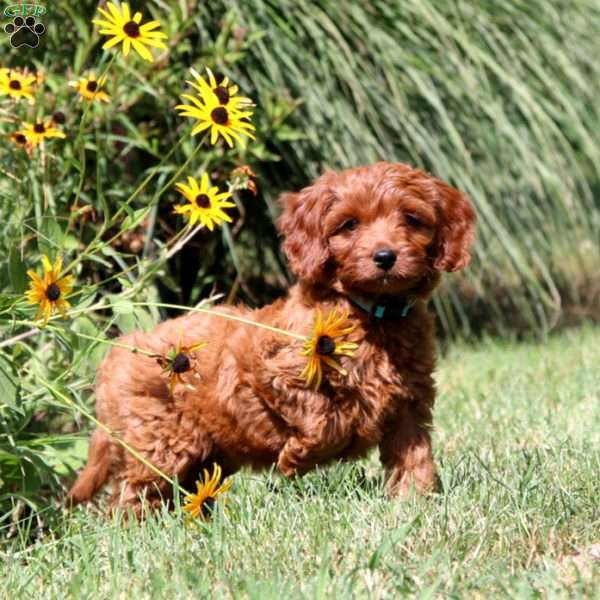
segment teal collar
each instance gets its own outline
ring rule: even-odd
[[[377,319],[397,319],[406,318],[415,302],[415,298],[410,296],[406,298],[404,302],[396,305],[382,305],[353,296],[349,296],[350,301]]]

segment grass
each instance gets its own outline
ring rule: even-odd
[[[226,512],[219,507],[210,523],[188,522],[177,511],[126,525],[83,508],[61,517],[49,535],[32,543],[27,540],[27,523],[21,524],[0,551],[0,579],[6,598],[205,598],[390,598],[394,597],[445,598],[593,598],[600,589],[600,567],[585,559],[585,550],[600,541],[600,522],[598,474],[600,466],[600,373],[600,328],[587,327],[562,333],[540,344],[489,340],[474,346],[454,345],[440,362],[435,446],[444,492],[403,502],[391,501],[384,495],[376,453],[363,462],[318,471],[293,484],[273,474],[237,474]]]

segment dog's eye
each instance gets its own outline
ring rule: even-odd
[[[353,218],[349,218],[351,219],[347,219],[339,228],[339,231],[351,231],[355,230],[359,223],[357,219]]]
[[[413,214],[406,214],[405,217],[405,221],[408,226],[415,228],[419,228],[424,226],[423,222],[420,218]]]

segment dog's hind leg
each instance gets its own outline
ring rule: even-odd
[[[106,482],[110,474],[110,463],[111,459],[110,454],[111,440],[107,433],[98,427],[91,436],[88,453],[88,460],[86,465],[69,492],[67,498],[69,504],[73,505],[90,500],[93,496]]]
[[[115,475],[112,499],[112,509],[132,510],[136,515],[141,516],[144,505],[148,507],[158,507],[163,501],[169,504],[172,499],[172,481],[176,479],[180,484],[194,476],[192,472],[198,465],[208,461],[212,455],[214,447],[212,439],[194,422],[171,413],[163,415],[164,420],[155,426],[128,430],[124,436],[124,441],[137,452],[138,457],[124,450],[122,467]],[[177,421],[177,428],[174,422],[164,423],[168,420]]]

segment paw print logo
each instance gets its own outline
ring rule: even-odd
[[[10,43],[15,49],[25,45],[31,48],[37,48],[40,42],[40,38],[45,32],[45,26],[41,23],[37,21],[35,17],[29,16],[25,19],[17,15],[12,22],[5,25],[4,29],[6,33],[10,35]]]

